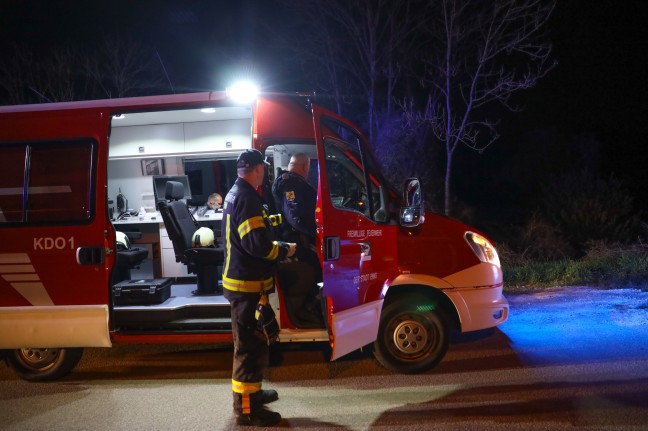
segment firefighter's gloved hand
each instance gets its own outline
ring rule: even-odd
[[[289,258],[293,257],[297,249],[297,244],[295,243],[286,242],[282,241],[277,241],[278,245],[281,247],[287,248],[288,252],[285,258]]]
[[[257,325],[255,329],[255,334],[260,338],[266,340],[268,345],[272,344],[278,340],[279,332],[279,327],[274,312],[269,304],[265,301],[262,300],[257,304],[255,316],[257,320]]]
[[[291,257],[293,258],[287,258],[279,262],[282,264],[286,264],[295,263],[299,261],[300,260],[296,257]]]

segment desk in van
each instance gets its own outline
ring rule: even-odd
[[[161,217],[158,213],[153,213],[142,218],[136,216],[114,221],[113,224],[116,230],[124,232],[141,232],[141,238],[132,242],[136,244],[141,244],[149,248],[149,257],[153,263],[153,278],[176,277],[184,277],[189,276],[186,265],[176,261],[173,246]],[[220,223],[222,219],[222,212],[210,212],[201,217],[195,217],[201,226],[207,226],[212,228],[217,238],[220,236]]]

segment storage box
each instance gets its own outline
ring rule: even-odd
[[[113,286],[114,305],[139,305],[160,304],[170,297],[172,280],[169,278],[161,279],[145,279],[127,280],[120,282]]]
[[[144,208],[145,212],[148,213],[153,213],[156,211],[154,194],[152,193],[142,193],[141,196],[141,207]]]

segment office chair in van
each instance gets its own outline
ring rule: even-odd
[[[186,204],[181,200],[184,196],[184,188],[181,182],[167,181],[165,191],[165,200],[158,203],[160,212],[166,228],[169,238],[172,242],[177,262],[187,265],[188,271],[197,275],[197,290],[192,293],[196,295],[207,295],[223,293],[218,283],[219,278],[218,267],[222,265],[224,260],[224,253],[222,248],[214,247],[192,247],[192,236],[199,226],[191,214]]]
[[[131,247],[131,239],[137,239],[137,236],[141,237],[141,233],[136,233],[132,232],[128,233],[117,231],[116,234],[117,238],[116,245],[117,246],[115,267],[112,274],[111,283],[113,286],[119,282],[132,279],[131,278],[130,270],[134,268],[138,268],[142,261],[148,257],[148,250],[144,248]]]

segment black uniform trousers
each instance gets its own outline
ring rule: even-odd
[[[250,414],[262,408],[259,397],[264,373],[268,365],[269,357],[269,349],[266,341],[254,334],[257,323],[255,316],[256,307],[260,298],[260,293],[239,292],[224,289],[224,295],[231,305],[231,314],[234,350],[233,359],[233,369],[232,380],[233,386],[234,412],[238,414]]]

